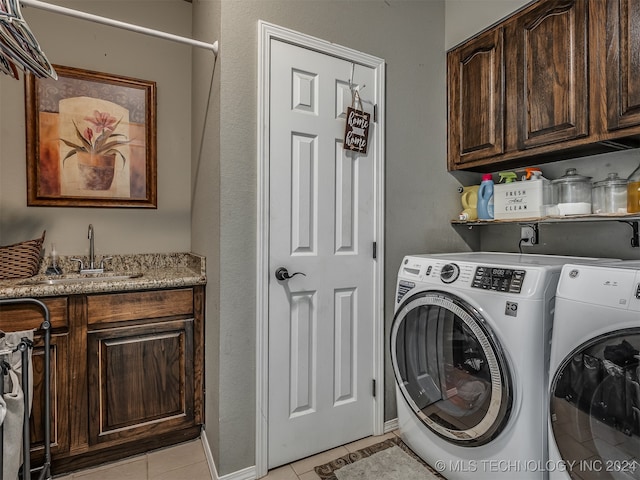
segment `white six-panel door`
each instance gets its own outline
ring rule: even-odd
[[[268,338],[268,463],[270,468],[373,434],[374,421],[374,311],[376,307],[374,243],[376,239],[375,196],[375,143],[371,142],[366,156],[342,149],[346,108],[352,104],[352,90],[358,88],[373,121],[375,69],[272,39],[270,80],[269,223]],[[284,280],[276,280],[275,271],[284,266],[290,274],[303,273]],[[370,138],[377,125],[372,124]]]

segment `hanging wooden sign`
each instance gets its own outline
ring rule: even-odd
[[[370,114],[362,111],[358,111],[348,106],[347,113],[347,118],[344,141],[344,149],[354,151],[365,154],[367,153],[369,128],[370,122]]]

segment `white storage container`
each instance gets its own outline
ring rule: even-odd
[[[494,219],[540,218],[546,215],[546,206],[552,203],[552,190],[550,181],[543,178],[507,183],[501,183],[494,186]]]

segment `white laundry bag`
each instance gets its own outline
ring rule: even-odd
[[[4,357],[11,367],[4,379],[4,393],[2,401],[4,407],[0,406],[0,411],[4,410],[1,422],[3,430],[3,480],[17,480],[20,467],[22,463],[23,426],[25,405],[23,388],[21,384],[22,374],[22,352],[16,351]],[[33,342],[33,331],[7,333],[0,341],[0,350],[16,347],[25,337]],[[29,398],[28,407],[31,411],[33,389],[33,380],[31,358],[31,349],[28,349],[28,377],[29,381],[28,390]]]

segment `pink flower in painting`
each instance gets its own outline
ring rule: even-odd
[[[126,161],[126,157],[116,148],[130,142],[130,140],[117,138],[126,136],[118,133],[113,133],[121,122],[108,113],[94,110],[93,115],[84,117],[84,120],[90,123],[93,127],[86,127],[82,134],[77,124],[73,121],[77,138],[80,143],[75,143],[65,139],[60,140],[72,149],[64,156],[63,163],[70,157],[80,152],[86,152],[94,154],[119,154],[123,161],[123,166]]]
[[[91,142],[93,138],[93,130],[89,127],[88,126],[85,130],[84,135],[85,139],[89,142]]]
[[[88,121],[94,125],[97,133],[101,133],[105,130],[114,131],[115,127],[118,123],[116,118],[106,112],[100,112],[94,109],[94,113],[93,117],[85,117],[84,120]]]

